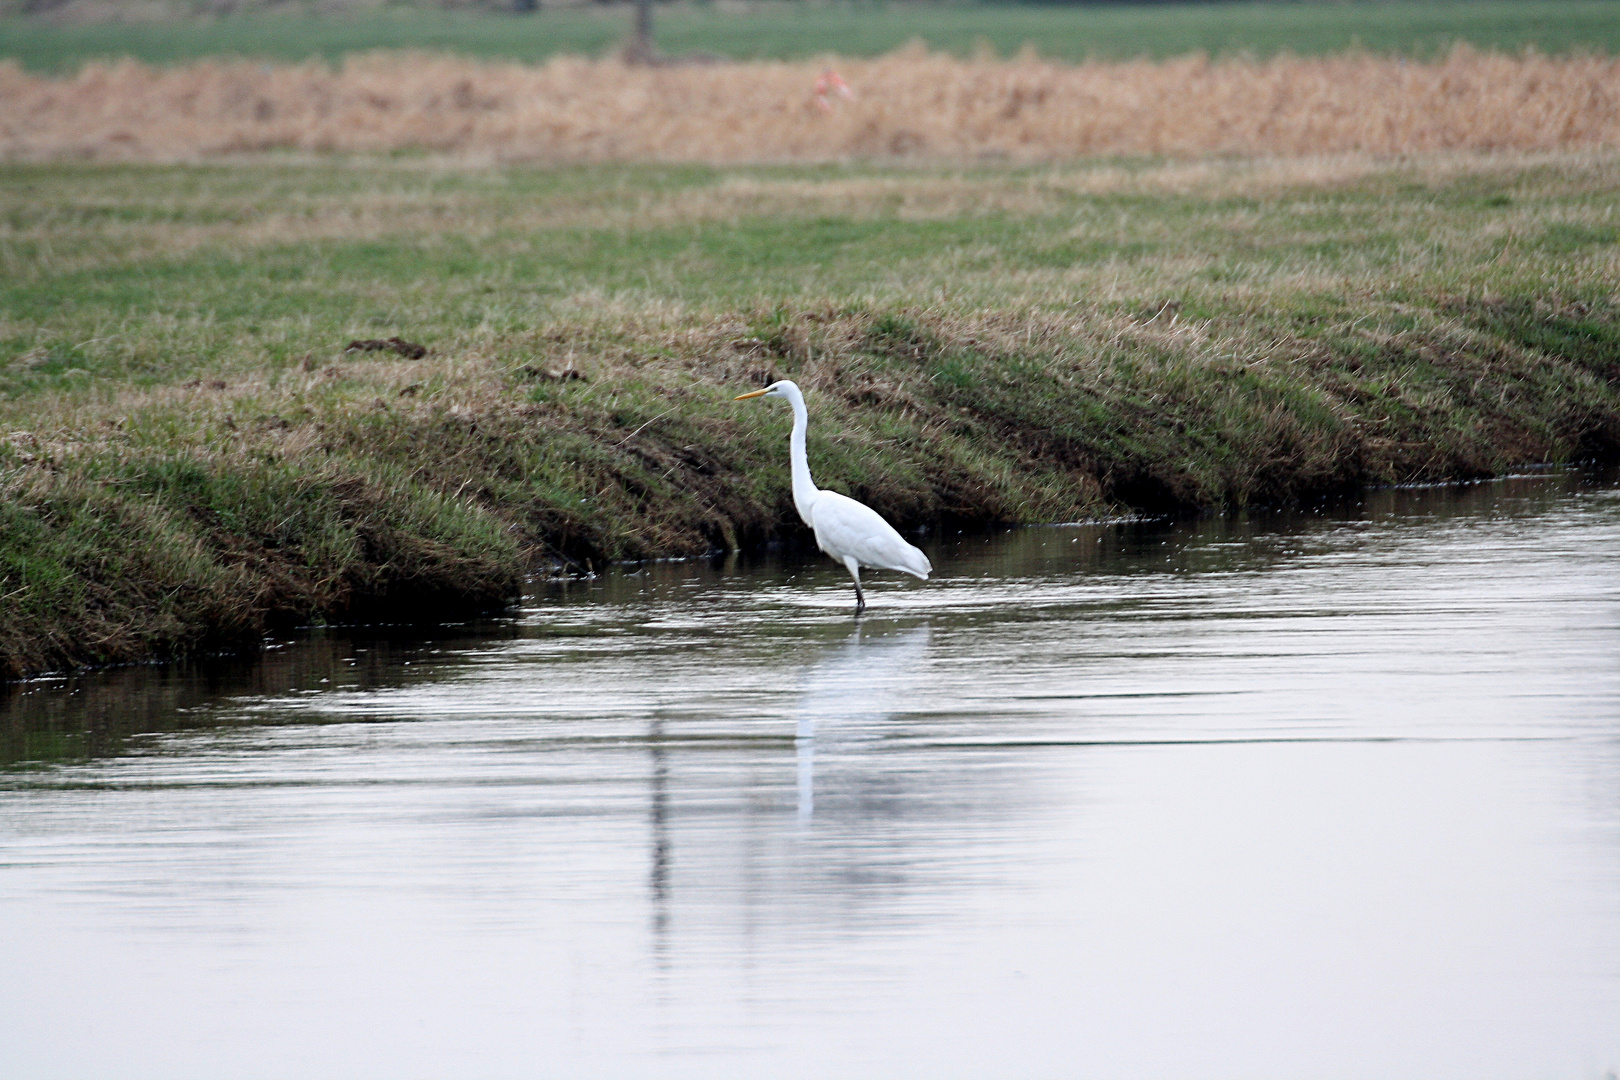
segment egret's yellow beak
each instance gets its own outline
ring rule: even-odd
[[[737,395],[733,400],[742,400],[760,397],[767,393],[768,388],[758,390],[748,393]]]

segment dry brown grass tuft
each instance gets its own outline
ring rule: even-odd
[[[167,70],[131,62],[89,66],[69,79],[30,75],[13,64],[0,65],[0,156],[12,159],[172,160],[276,150],[357,153],[421,150],[476,158],[572,161],[800,161],[876,158],[1051,160],[1098,154],[1136,155],[1408,153],[1454,150],[1548,151],[1620,146],[1620,58],[1492,54],[1461,47],[1431,64],[1364,54],[1303,58],[1057,63],[1032,58],[963,60],[909,48],[879,59],[838,61],[855,95],[824,111],[811,94],[824,64],[775,62],[655,68],[567,57],[535,67],[419,55],[375,54],[351,59],[340,68],[209,61]]]

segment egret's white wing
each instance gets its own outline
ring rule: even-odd
[[[811,523],[821,550],[841,561],[853,555],[862,566],[901,571],[926,579],[932,569],[930,562],[921,551],[904,540],[894,528],[872,509],[857,501],[833,491],[818,490],[811,512]]]

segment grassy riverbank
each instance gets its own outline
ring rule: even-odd
[[[255,162],[205,167],[8,165],[0,178],[0,673],[248,645],[273,628],[322,620],[448,617],[499,606],[532,568],[693,553],[798,535],[786,485],[784,413],[730,396],[777,376],[798,378],[811,399],[811,459],[820,481],[867,500],[908,528],[1067,519],[1125,508],[1169,511],[1288,502],[1371,483],[1480,477],[1528,463],[1614,456],[1620,448],[1620,223],[1613,215],[1620,156],[1597,153],[1534,157],[1431,156],[1390,163],[1356,157],[950,169],[863,166],[471,168],[424,159]],[[398,337],[428,347],[423,357],[343,349],[350,340]]]
[[[744,10],[723,10],[709,3],[659,5],[654,19],[657,45],[672,56],[700,52],[735,59],[806,59],[832,53],[845,57],[875,57],[913,40],[961,57],[988,49],[1007,56],[1032,43],[1043,56],[1062,60],[1160,58],[1201,51],[1214,55],[1317,55],[1357,48],[1424,59],[1443,55],[1459,41],[1485,51],[1620,52],[1620,5],[1610,0],[1397,0],[1377,3],[1256,3],[1051,6],[1006,4],[757,3]],[[231,56],[274,62],[335,61],[353,53],[384,49],[443,51],[466,57],[535,63],[563,54],[600,56],[621,46],[629,30],[628,6],[551,9],[525,16],[393,6],[383,10],[312,16],[300,11],[247,11],[207,18],[138,21],[155,9],[107,0],[69,5],[57,18],[0,17],[0,55],[37,72],[70,73],[88,61],[128,57],[160,65]],[[206,10],[206,5],[175,4],[176,10]]]

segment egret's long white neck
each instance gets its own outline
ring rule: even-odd
[[[808,465],[806,449],[807,411],[802,395],[796,386],[790,383],[784,388],[784,394],[793,409],[794,421],[790,439],[790,452],[793,499],[798,512],[807,525],[812,524],[810,509],[818,490],[812,480]]]

